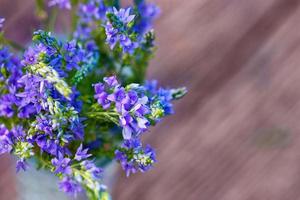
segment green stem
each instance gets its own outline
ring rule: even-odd
[[[53,32],[55,28],[56,21],[58,13],[58,9],[57,8],[53,8],[55,9],[52,9],[50,16],[48,20],[47,31]]]
[[[92,118],[99,119],[103,120],[110,121],[118,125],[119,124],[118,120],[119,114],[115,112],[90,112],[86,113],[87,117]]]

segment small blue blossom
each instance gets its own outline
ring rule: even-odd
[[[82,191],[82,188],[78,182],[69,177],[65,177],[59,182],[59,186],[60,190],[61,190],[70,195],[75,196]]]
[[[139,14],[138,19],[136,22],[134,26],[134,30],[142,35],[144,34],[148,31],[152,29],[154,20],[158,17],[160,13],[160,9],[155,4],[151,3],[146,3],[146,1],[144,0],[140,0],[142,1],[138,1],[137,8],[137,10]]]
[[[131,139],[129,140],[124,140],[124,141],[120,149],[116,150],[115,155],[116,161],[117,159],[120,163],[127,176],[128,176],[132,173],[136,173],[138,170],[142,172],[148,171],[156,161],[156,155],[154,150],[148,145],[144,148],[143,148],[141,143],[140,140],[136,139]]]
[[[19,159],[16,164],[16,171],[18,172],[22,170],[25,171],[29,168],[29,166],[25,159]]]
[[[38,113],[43,109],[44,109],[43,105],[46,101],[47,97],[46,92],[46,88],[48,87],[48,83],[42,78],[31,74],[27,74],[25,75],[19,79],[18,83],[23,85],[24,86],[24,90],[23,91],[16,94],[16,96],[21,100],[18,104],[19,110],[19,114],[17,115],[21,118],[26,118],[30,117],[30,115],[37,113]]]
[[[83,145],[81,144],[79,148],[78,148],[76,152],[75,157],[74,159],[78,161],[84,160],[85,159],[91,156],[91,154],[88,154],[88,149],[83,149]]]
[[[102,177],[103,173],[103,169],[100,168],[95,165],[94,162],[93,162],[89,160],[86,160],[82,162],[82,165],[87,171],[88,172],[90,173],[92,178],[95,180],[100,179]]]
[[[26,50],[24,54],[24,58],[21,62],[23,66],[32,65],[37,63],[39,55],[39,51],[38,51],[35,49],[31,47],[29,47],[28,50]]]
[[[58,158],[53,158],[51,161],[52,165],[55,167],[55,171],[53,171],[57,174],[58,173],[67,174],[65,175],[70,175],[72,173],[72,169],[70,165],[71,161],[72,160],[68,158],[64,158],[61,154],[59,154]]]
[[[61,9],[66,9],[70,10],[71,9],[71,5],[70,0],[50,0],[48,4],[48,6],[52,7],[53,6],[57,6]]]
[[[5,20],[5,18],[0,18],[0,31],[3,27],[3,24]]]
[[[11,151],[13,147],[12,148],[13,143],[12,142],[11,137],[7,128],[2,124],[0,126],[0,155],[5,153],[9,153]]]
[[[128,33],[129,26],[129,22],[130,23],[134,20],[135,16],[130,14],[131,10],[131,8],[123,9],[122,7],[119,11],[115,8],[113,8],[113,12],[108,11],[108,14],[112,14],[117,18],[115,19],[108,20],[105,26],[106,36],[107,36],[106,41],[112,50],[113,49],[117,43],[118,42],[119,42],[121,47],[122,47],[124,53],[128,53],[132,54],[137,47],[137,44],[129,38],[129,36],[125,34]]]

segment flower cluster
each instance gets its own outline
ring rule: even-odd
[[[126,88],[122,87],[117,81],[115,76],[114,76],[104,78],[104,83],[98,83],[94,85],[95,91],[95,97],[104,110],[110,109],[114,111],[119,117],[119,124],[123,129],[123,139],[130,139],[137,136],[146,130],[150,124],[146,116],[150,113],[150,109],[148,105],[148,97],[138,92],[139,87],[135,85],[130,85]]]
[[[151,3],[146,3],[146,1],[144,0],[137,0],[135,1],[138,13],[138,17],[137,21],[134,26],[134,30],[139,33],[143,34],[150,30],[152,28],[154,20],[157,18],[160,12],[160,10],[155,4]]]
[[[58,186],[62,191],[75,196],[85,190],[90,200],[103,200],[107,198],[108,194],[101,182],[105,165],[115,159],[120,163],[127,176],[138,171],[144,172],[150,170],[156,161],[156,154],[150,145],[143,145],[141,141],[143,134],[164,117],[174,113],[173,102],[186,94],[185,88],[173,89],[159,88],[156,81],[149,81],[144,83],[146,68],[154,50],[154,33],[151,29],[153,21],[158,13],[158,8],[153,4],[149,4],[142,0],[136,0],[132,8],[120,8],[119,1],[87,0],[83,3],[67,0],[48,0],[49,7],[56,6],[62,9],[73,9],[78,8],[77,15],[73,20],[75,31],[71,33],[68,41],[58,39],[54,34],[40,30],[33,33],[33,39],[28,48],[23,48],[6,39],[2,31],[0,37],[0,154],[9,153],[17,157],[16,171],[27,170],[34,160],[38,167],[49,170],[60,179]],[[5,19],[0,18],[0,30]]]
[[[54,167],[54,173],[62,176],[63,177],[59,184],[60,189],[69,194],[73,195],[78,193],[82,191],[82,184],[89,189],[95,191],[99,191],[101,186],[98,181],[102,176],[103,170],[95,165],[93,161],[87,159],[92,155],[87,153],[89,149],[83,149],[82,143],[77,150],[75,156],[71,158],[69,157],[65,157],[61,154],[51,160],[51,162]],[[98,198],[98,193],[93,194]]]
[[[131,9],[132,8],[123,9],[122,7],[119,11],[115,8],[114,7],[112,12],[108,12],[107,15],[108,20],[105,26],[106,36],[107,36],[106,40],[112,50],[118,42],[125,53],[133,53],[134,50],[137,46],[137,44],[130,38],[129,31],[132,25],[133,19],[134,21],[135,15],[130,15]]]
[[[159,121],[162,117],[173,113],[173,110],[171,101],[181,97],[186,93],[185,89],[169,90],[161,88],[157,89],[157,81],[152,81],[143,86],[136,84],[131,84],[124,88],[120,85],[115,76],[108,77],[105,77],[103,83],[98,83],[94,85],[95,93],[95,98],[102,109],[108,111],[112,121],[122,128],[122,133],[124,140],[121,148],[117,149],[115,153],[116,154],[116,158],[121,164],[128,177],[130,173],[135,173],[138,169],[141,171],[146,171],[151,168],[152,165],[155,161],[155,154],[151,147],[148,144],[144,150],[143,148],[140,139],[141,134],[148,130],[149,126]],[[100,113],[95,112],[95,116],[99,115]]]
[[[122,167],[126,173],[126,176],[129,176],[131,172],[132,173],[136,173],[138,170],[142,172],[149,170],[156,161],[156,157],[155,152],[148,144],[144,149],[139,139],[131,139],[129,140],[125,140],[120,148],[115,152],[116,158],[120,163]]]
[[[93,39],[91,36],[91,34],[94,30],[99,29],[99,24],[101,24],[101,20],[105,20],[105,14],[107,10],[107,8],[104,3],[103,0],[91,0],[86,3],[81,3],[79,4],[79,8],[77,13],[78,19],[76,30],[73,35],[74,35],[74,37],[81,41],[82,41],[93,44]]]

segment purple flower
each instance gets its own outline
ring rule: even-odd
[[[5,18],[0,18],[0,31],[3,27],[3,24],[5,20]]]
[[[79,148],[78,148],[76,152],[75,157],[74,159],[78,161],[84,160],[85,159],[91,156],[92,155],[87,153],[88,151],[88,149],[83,149],[83,145],[81,144]]]
[[[26,171],[29,167],[29,166],[25,159],[21,159],[17,161],[16,166],[16,171],[19,172],[21,170]]]
[[[13,135],[17,140],[22,141],[23,141],[26,135],[24,131],[22,126],[18,125],[14,127],[11,129],[12,136]]]
[[[111,102],[108,98],[108,94],[105,92],[103,92],[99,94],[95,94],[95,96],[94,96],[97,100],[98,104],[102,105],[103,109],[108,109],[110,107],[111,103]]]
[[[128,114],[128,113],[120,117],[120,124],[122,128],[123,126],[123,129],[122,134],[124,139],[131,139],[133,131],[133,130],[130,125],[133,121],[133,119],[130,114]]]
[[[13,145],[9,131],[5,126],[6,125],[2,124],[0,126],[0,154],[9,153],[12,149],[12,143]]]
[[[126,103],[127,99],[126,100],[126,96],[127,98],[125,90],[122,86],[121,88],[117,88],[114,93],[108,96],[108,99],[111,101],[118,103],[122,103],[122,104]]]
[[[110,87],[115,87],[119,85],[119,84],[117,80],[116,76],[111,76],[109,77],[104,77],[104,79],[103,79],[106,84]]]
[[[59,140],[53,139],[49,139],[47,135],[46,134],[43,134],[36,136],[35,141],[38,146],[44,151],[54,156],[57,156],[61,154],[64,154],[65,150],[59,143]]]
[[[115,8],[113,8],[113,12],[112,12],[117,18],[119,23],[118,27],[114,26],[113,26],[112,22],[108,21],[107,22],[105,26],[106,36],[107,36],[106,41],[112,50],[113,49],[117,43],[118,42],[119,42],[122,48],[124,53],[128,53],[132,54],[137,47],[137,44],[131,40],[128,36],[124,34],[124,31],[127,32],[129,31],[129,23],[133,21],[135,17],[135,15],[130,15],[131,9],[131,8],[126,9],[120,8],[122,9],[118,10]]]
[[[72,169],[70,165],[71,161],[72,160],[68,158],[64,158],[62,154],[59,154],[58,158],[53,158],[51,161],[52,165],[56,168],[55,169],[54,173],[60,173],[70,175],[72,173]]]
[[[46,118],[46,116],[38,116],[37,119],[38,124],[37,125],[38,130],[42,131],[47,134],[52,134],[53,128],[52,122],[51,120]]]
[[[37,113],[44,109],[43,104],[45,101],[46,103],[47,95],[46,90],[49,86],[49,84],[42,78],[38,76],[37,76],[29,74],[22,76],[18,81],[18,83],[22,85],[24,88],[23,92],[21,92],[15,95],[21,100],[17,103],[20,111],[18,116],[22,118],[27,118],[32,114]]]
[[[38,60],[39,52],[34,49],[31,47],[29,47],[28,50],[26,50],[24,54],[24,58],[21,62],[23,66],[36,64]]]
[[[12,149],[12,139],[8,129],[6,128],[4,124],[1,124],[0,127],[0,154],[9,153]]]
[[[13,116],[14,112],[13,105],[17,103],[15,96],[12,94],[5,94],[0,97],[0,116],[4,116],[10,118]]]
[[[149,3],[149,4],[143,0],[137,5],[137,9],[139,13],[139,18],[135,24],[134,29],[134,30],[142,35],[151,29],[152,29],[153,24],[154,20],[158,17],[160,13],[160,9],[154,4]]]
[[[127,36],[123,34],[122,34],[118,36],[120,37],[119,38],[120,44],[122,48],[124,53],[127,53],[132,54],[137,47],[137,44],[134,42]]]
[[[70,10],[71,9],[71,5],[70,0],[50,0],[48,4],[48,6],[52,7],[53,6],[57,6],[55,5],[59,6],[60,9],[66,9]]]
[[[156,156],[154,151],[148,144],[144,149],[139,139],[134,138],[129,140],[124,140],[123,144],[122,144],[121,148],[115,151],[115,159],[120,162],[121,165],[127,176],[128,176],[132,173],[136,173],[138,170],[142,172],[148,171],[156,161]]]
[[[0,136],[0,155],[2,154],[11,152],[12,148],[12,143],[8,136]]]
[[[131,8],[124,9],[122,8],[119,10],[117,10],[114,6],[113,11],[113,12],[118,18],[118,19],[126,25],[132,21],[133,21],[133,20],[135,17],[135,15],[130,15],[131,9]]]
[[[94,85],[95,89],[95,97],[100,105],[105,109],[111,108],[111,105],[115,106],[115,109],[119,115],[119,124],[123,129],[122,133],[124,139],[131,139],[132,136],[136,136],[145,131],[146,131],[150,123],[146,117],[150,112],[148,97],[141,93],[139,93],[134,89],[139,90],[140,87],[136,85],[131,85],[131,87],[124,88],[119,85],[115,77],[105,77],[104,80],[105,84],[99,83]]]
[[[63,180],[62,179],[59,183],[59,186],[60,190],[61,190],[70,195],[76,196],[76,195],[82,191],[82,189],[79,183],[72,179],[68,177],[64,177]]]
[[[96,180],[101,178],[103,174],[103,169],[99,168],[95,165],[93,161],[87,160],[85,161],[83,161],[82,164],[89,173],[91,174],[92,178]]]

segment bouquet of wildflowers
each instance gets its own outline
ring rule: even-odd
[[[5,38],[2,30],[5,19],[0,17],[0,154],[11,153],[17,158],[16,171],[25,170],[29,167],[29,160],[34,160],[38,168],[42,168],[50,171],[60,179],[58,186],[60,190],[72,195],[85,191],[90,200],[106,199],[107,194],[101,180],[104,166],[114,159],[118,161],[128,176],[139,171],[144,172],[150,169],[156,161],[154,149],[149,145],[142,144],[141,137],[149,128],[157,123],[164,117],[173,113],[172,101],[181,98],[186,92],[184,88],[174,89],[159,88],[156,81],[145,81],[145,74],[149,60],[152,58],[155,49],[152,23],[159,13],[159,9],[153,4],[147,3],[143,0],[136,0],[132,3],[132,7],[120,8],[120,2],[116,0],[36,0],[37,14],[49,25],[33,33],[32,43],[26,49]],[[54,22],[56,11],[61,10],[70,10],[72,17],[71,32],[66,40],[57,37],[50,32]],[[49,12],[53,14],[44,19]]]

